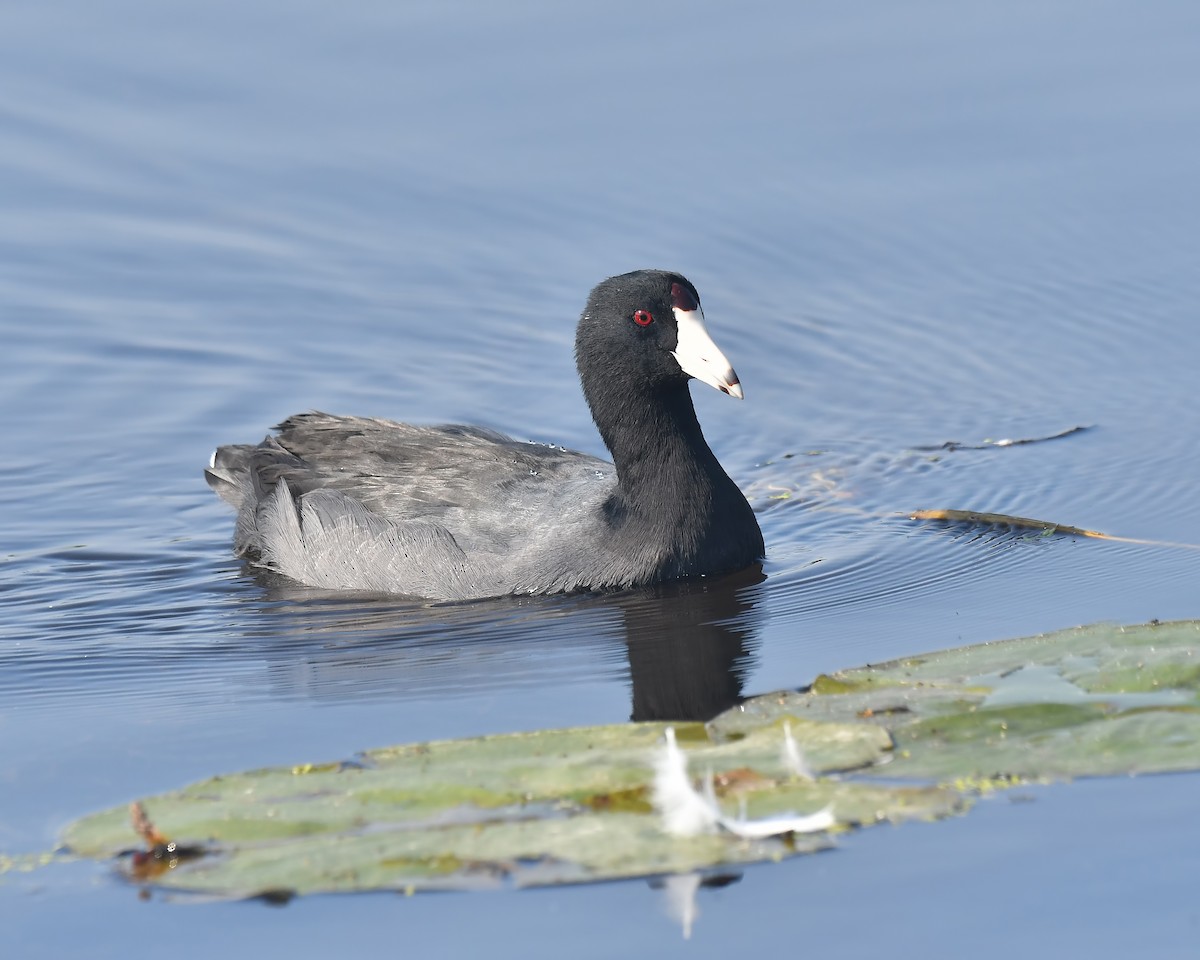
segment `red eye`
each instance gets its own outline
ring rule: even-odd
[[[653,318],[652,314],[645,310],[639,309],[634,313],[633,318],[634,322],[641,326],[648,326],[653,322]]]

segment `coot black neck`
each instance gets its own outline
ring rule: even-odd
[[[763,550],[761,533],[746,499],[722,468],[702,434],[686,380],[623,395],[620,416],[607,416],[604,401],[615,402],[613,397],[604,397],[599,405],[589,396],[601,435],[611,452],[618,476],[618,490],[608,508],[616,537],[627,544],[636,542],[640,551],[656,553],[663,576],[685,576],[699,568],[738,569],[761,557]]]

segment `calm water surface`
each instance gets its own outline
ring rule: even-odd
[[[903,519],[915,507],[958,507],[1035,516],[1137,538],[1200,544],[1198,468],[1200,70],[1193,3],[1015,3],[985,11],[926,0],[899,5],[453,3],[61,2],[0,11],[0,400],[6,413],[0,501],[0,852],[43,851],[72,817],[227,769],[343,757],[385,743],[718,710],[741,695],[804,684],[820,670],[1094,621],[1200,617],[1195,550],[926,527]],[[602,454],[573,374],[572,329],[589,287],[603,276],[642,266],[679,268],[699,286],[711,327],[747,388],[745,404],[694,387],[707,437],[759,510],[770,553],[762,577],[698,589],[441,606],[321,597],[249,577],[228,551],[233,519],[200,479],[215,444],[253,441],[289,413],[315,408],[432,422],[463,421]],[[309,898],[278,912],[258,905],[144,903],[101,868],[81,863],[0,878],[6,956],[126,956],[165,946],[182,958],[269,946],[318,957],[354,941],[371,954],[405,948],[465,955],[726,954],[748,943],[840,955],[969,942],[972,955],[1192,955],[1200,912],[1189,895],[1200,859],[1194,821],[1200,778],[1190,775],[1039,788],[951,823],[866,831],[827,855],[749,870],[732,887],[700,890],[693,938],[685,944],[662,891],[643,883],[479,896]],[[978,448],[985,440],[1047,436],[1077,425],[1090,429],[1042,444]]]

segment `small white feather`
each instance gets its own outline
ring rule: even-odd
[[[788,833],[811,833],[827,830],[837,822],[829,806],[815,813],[806,815],[788,814],[753,820],[743,818],[735,819],[722,816],[718,822],[721,827],[734,835],[747,839],[761,839]]]
[[[793,776],[805,780],[812,781],[817,779],[816,775],[807,762],[800,747],[792,734],[790,722],[784,721],[784,738],[781,757],[783,765]]]
[[[723,816],[717,803],[712,772],[707,773],[702,794],[693,786],[687,770],[687,758],[677,745],[674,728],[666,728],[664,746],[656,753],[654,763],[655,772],[652,801],[662,817],[665,831],[676,836],[696,836],[719,827],[737,836],[748,839],[760,839],[787,833],[809,833],[830,829],[837,820],[830,807],[809,815],[786,814],[754,820],[745,817],[744,806],[738,818]]]
[[[715,805],[695,790],[687,773],[687,759],[677,745],[674,728],[667,728],[664,745],[656,754],[654,762],[655,772],[652,803],[662,816],[665,832],[678,836],[694,836],[714,829],[721,814]]]

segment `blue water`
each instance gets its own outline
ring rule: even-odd
[[[0,852],[44,851],[69,819],[220,771],[347,756],[364,747],[430,738],[623,720],[672,703],[701,704],[805,683],[821,670],[1100,620],[1200,617],[1200,553],[1188,549],[936,528],[903,519],[912,508],[958,507],[1034,516],[1142,539],[1200,544],[1196,399],[1200,136],[1199,12],[1191,3],[1023,3],[968,9],[959,4],[454,3],[64,2],[0,10],[0,394],[6,454],[0,466]],[[287,414],[313,408],[430,422],[463,421],[602,454],[572,369],[572,328],[590,285],[640,265],[681,269],[699,287],[712,331],[744,381],[745,403],[693,387],[711,445],[758,506],[769,550],[764,579],[703,602],[684,596],[571,597],[447,607],[317,598],[255,581],[229,553],[233,518],[204,485],[200,471],[217,443],[255,441]],[[1195,775],[1038,788],[1030,803],[995,802],[954,823],[865,831],[832,854],[747,871],[738,884],[701,892],[688,952],[724,955],[746,943],[858,955],[904,943],[955,944],[983,957],[1083,949],[1094,957],[1190,955],[1198,914],[1181,893],[1195,876]],[[643,883],[489,896],[312,898],[278,911],[255,905],[144,903],[100,866],[78,864],[0,877],[0,916],[12,956],[119,956],[168,945],[180,957],[285,946],[302,957],[342,948],[352,935],[370,953],[412,948],[499,956],[669,952],[685,944],[660,892]],[[1002,448],[937,450],[944,443],[1045,436],[1079,425],[1090,429],[1052,442]]]

